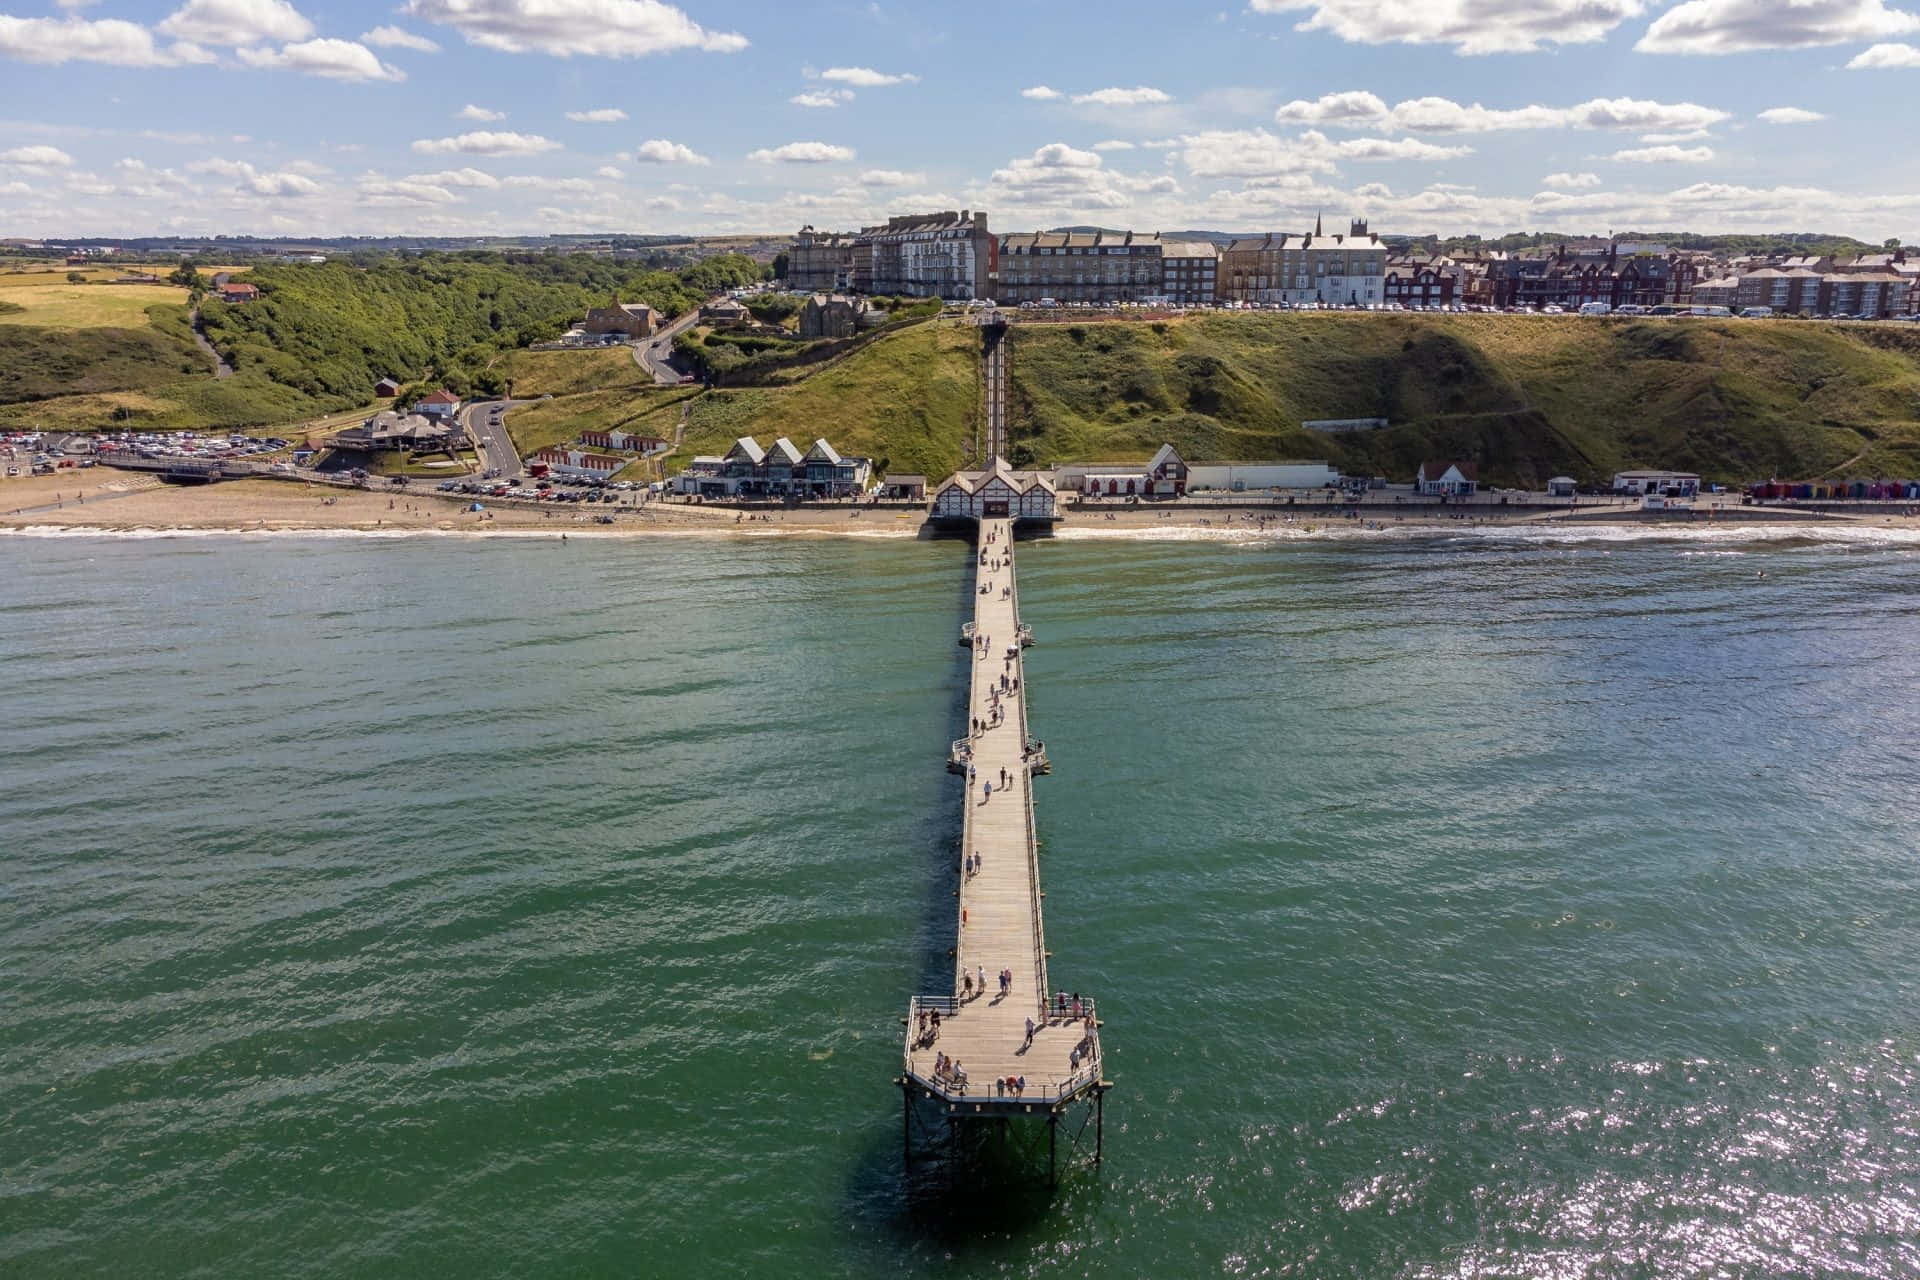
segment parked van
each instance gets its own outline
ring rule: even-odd
[[[1740,318],[1771,318],[1774,313],[1772,308],[1768,306],[1753,306],[1742,309],[1740,313]]]
[[[1582,316],[1607,316],[1611,311],[1611,305],[1605,302],[1594,301],[1581,304],[1577,313]]]

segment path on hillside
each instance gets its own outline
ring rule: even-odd
[[[202,352],[213,360],[215,366],[214,375],[218,381],[232,377],[235,371],[205,336],[198,306],[190,312],[190,326],[194,342]]]

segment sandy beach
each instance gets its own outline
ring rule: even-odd
[[[401,533],[638,535],[684,533],[763,535],[793,534],[912,537],[922,533],[922,509],[826,507],[743,514],[731,508],[653,503],[641,507],[532,506],[486,501],[484,511],[471,511],[471,501],[432,494],[315,486],[271,480],[242,480],[203,486],[169,486],[149,477],[95,467],[84,472],[0,480],[0,529],[241,532],[343,531]],[[1920,528],[1920,521],[1904,516],[1836,516],[1772,508],[1702,507],[1690,518],[1650,516],[1624,506],[1585,508],[1571,513],[1510,512],[1496,506],[1464,508],[1459,514],[1405,513],[1383,504],[1364,506],[1358,519],[1276,507],[1223,509],[1215,507],[1115,506],[1067,510],[1059,530],[1142,534],[1154,531],[1339,534],[1344,531],[1458,530],[1464,527],[1619,524],[1679,529],[1808,521],[1845,527]],[[613,524],[601,524],[597,517],[612,514]]]

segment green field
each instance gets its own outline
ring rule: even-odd
[[[1016,325],[1011,338],[1010,453],[1016,461],[1137,460],[1169,440],[1191,459],[1327,459],[1347,471],[1407,480],[1424,458],[1443,456],[1477,461],[1488,483],[1536,485],[1561,472],[1592,483],[1633,465],[1689,469],[1723,482],[1777,475],[1920,475],[1920,334],[1887,326],[1838,326],[1786,321],[1647,321],[1542,317],[1299,314],[1203,317],[1169,324]],[[1385,430],[1330,434],[1301,430],[1302,420],[1389,418]]]
[[[182,288],[155,285],[67,284],[63,274],[56,283],[39,276],[0,277],[0,324],[40,327],[59,331],[104,328],[145,328],[149,323],[148,309],[158,304],[185,304],[188,292]]]

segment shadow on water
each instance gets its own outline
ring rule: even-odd
[[[927,1099],[913,1101],[910,1117],[903,1116],[901,1091],[890,1082],[898,1076],[898,1058],[889,1057],[890,1075],[871,1081],[874,1110],[889,1115],[891,1125],[875,1125],[876,1138],[855,1158],[844,1189],[843,1218],[854,1228],[874,1233],[881,1247],[920,1257],[933,1248],[950,1255],[1005,1247],[1009,1239],[1045,1223],[1062,1190],[1077,1187],[1094,1176],[1075,1154],[1070,1135],[1081,1126],[1078,1107],[1060,1120],[1058,1187],[1048,1187],[1048,1131],[1045,1121],[959,1122],[950,1133],[945,1115]],[[917,965],[899,1000],[902,1016],[912,993],[950,993],[954,981],[955,899],[959,885],[961,790],[949,787],[945,800],[918,823],[913,847],[924,851],[919,863],[927,887],[916,935]],[[950,670],[949,739],[964,735],[971,660],[956,631]],[[973,616],[976,560],[955,585],[961,620]],[[910,1165],[903,1147],[903,1120],[914,1151]],[[888,1024],[886,1035],[904,1034]],[[935,537],[959,536],[944,530]]]

